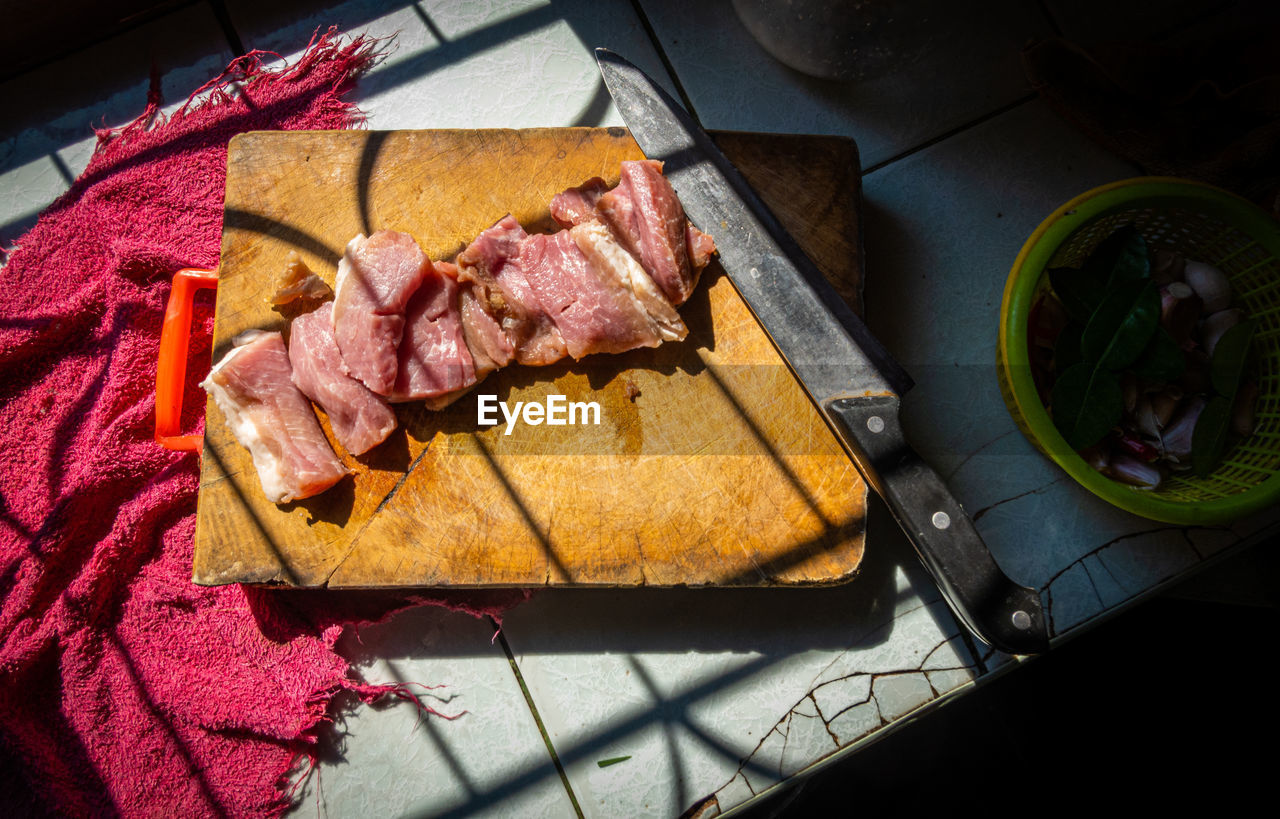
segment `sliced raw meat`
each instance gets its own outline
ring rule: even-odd
[[[686,331],[675,310],[666,303],[661,322],[655,319],[633,289],[632,278],[648,279],[628,253],[614,242],[607,228],[597,222],[588,222],[552,235],[532,235],[523,242],[520,265],[530,286],[553,319],[565,342],[569,354],[576,360],[593,353],[618,353],[644,346],[657,346],[666,338],[682,338]]]
[[[478,236],[456,259],[459,279],[472,284],[480,306],[495,321],[509,341],[518,363],[529,365],[547,365],[559,360],[566,354],[565,343],[556,326],[531,288],[521,268],[521,249],[528,235],[513,216],[508,215]]]
[[[691,223],[686,223],[686,238],[690,262],[693,268],[695,283],[701,271],[709,264],[711,257],[716,251],[715,243],[711,236],[702,232]]]
[[[622,296],[629,296],[635,308],[646,317],[652,330],[661,341],[682,340],[688,332],[678,312],[669,302],[637,260],[620,245],[611,231],[600,222],[587,222],[571,228],[570,232],[579,248],[588,258],[601,276],[601,282],[610,288],[626,288],[617,292],[623,304],[628,302]]]
[[[694,287],[701,271],[709,262],[715,248],[712,238],[695,227],[683,217],[683,209],[666,179],[661,174],[661,162],[623,163],[622,182],[610,192],[602,178],[595,177],[580,186],[568,189],[553,197],[550,206],[551,214],[560,225],[567,228],[600,218],[609,224],[625,247],[639,258],[653,277],[664,282],[663,293],[675,304],[681,304]],[[684,219],[684,253],[682,257],[674,226]]]
[[[661,173],[662,163],[653,160],[623,161],[620,185],[601,196],[597,203],[597,212],[613,230],[622,244],[637,257],[670,302],[676,306],[686,301],[696,285],[701,268],[694,265],[690,252],[690,235],[684,211],[671,185]],[[701,234],[704,239],[694,239],[696,257],[704,263],[714,246],[706,247],[711,238]]]
[[[397,352],[405,322],[404,314],[409,299],[420,285],[430,262],[409,234],[392,231],[379,231],[367,238],[360,234],[350,241],[338,268],[333,313],[334,334],[344,362],[351,374],[376,393],[386,396],[393,390],[397,372]]]
[[[390,396],[391,401],[421,400],[449,395],[456,398],[477,382],[475,366],[464,337],[460,308],[457,268],[453,264],[437,262],[428,272],[422,285],[411,298],[406,311],[406,327],[398,349],[399,366],[394,388]]]
[[[213,397],[238,442],[249,450],[265,494],[271,502],[280,503],[309,497],[328,489],[347,474],[324,435],[310,403],[292,381],[289,357],[280,332],[252,332],[239,338],[236,345],[212,370],[201,386]]]
[[[460,310],[465,340],[473,358],[477,379],[482,379],[489,373],[510,363],[515,356],[514,346],[496,319],[486,311],[474,287],[462,286],[460,292]]]
[[[325,303],[318,310],[296,317],[291,324],[289,351],[293,383],[309,398],[323,409],[328,416],[333,433],[343,448],[355,455],[363,454],[386,439],[397,425],[396,416],[384,399],[371,391],[361,382],[347,374],[332,329],[332,303]]]
[[[580,186],[568,189],[553,197],[550,204],[551,215],[561,226],[566,228],[597,218],[596,205],[600,198],[609,188],[601,177],[594,177]]]

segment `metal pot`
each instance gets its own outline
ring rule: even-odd
[[[820,78],[847,80],[866,78],[915,58],[928,46],[933,26],[929,26],[929,4],[920,0],[732,0],[735,11],[746,28],[768,53],[793,69]]]

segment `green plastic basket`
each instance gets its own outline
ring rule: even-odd
[[[1032,443],[1087,489],[1116,506],[1151,519],[1185,525],[1222,524],[1274,506],[1280,498],[1280,226],[1263,211],[1235,195],[1210,186],[1172,178],[1146,177],[1121,181],[1090,190],[1059,208],[1032,233],[1017,257],[1005,287],[997,351],[1000,389],[1013,419]],[[1254,343],[1258,356],[1259,396],[1254,434],[1231,449],[1218,469],[1207,477],[1173,475],[1156,490],[1144,490],[1115,482],[1090,467],[1059,435],[1033,384],[1027,342],[1028,319],[1033,305],[1048,286],[1047,268],[1078,265],[1102,239],[1124,223],[1132,223],[1149,243],[1219,267],[1231,280],[1234,302],[1258,322]]]

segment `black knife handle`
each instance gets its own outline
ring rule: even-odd
[[[827,414],[840,429],[862,471],[883,498],[959,619],[980,639],[995,648],[1013,654],[1036,654],[1048,649],[1048,638],[1044,612],[1038,591],[1012,582],[1000,569],[970,519],[939,476],[906,442],[899,423],[899,396],[887,395],[861,398],[841,398],[826,403]]]

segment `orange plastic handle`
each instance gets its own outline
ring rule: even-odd
[[[217,288],[217,271],[190,269],[182,269],[175,274],[161,332],[156,379],[156,441],[167,449],[182,451],[198,451],[202,446],[203,437],[199,435],[179,435],[180,428],[193,303],[196,290]]]

